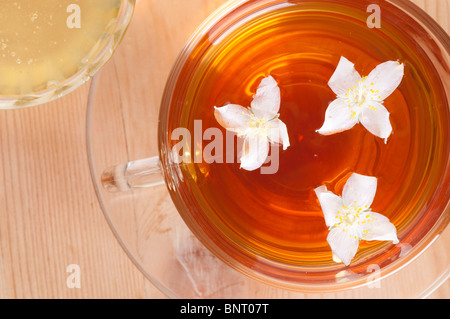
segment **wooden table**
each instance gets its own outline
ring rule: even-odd
[[[162,294],[148,281],[127,256],[110,229],[101,210],[91,181],[86,148],[86,117],[89,82],[72,93],[54,102],[28,109],[0,112],[0,180],[2,184],[0,191],[0,298],[165,298]],[[180,0],[164,0],[177,2],[175,16],[179,16],[180,31],[186,39],[201,21],[226,0],[188,0],[189,5],[196,8],[194,16],[185,17],[182,5],[178,5]],[[446,31],[450,33],[450,0],[412,0],[439,22]],[[67,285],[68,276],[67,267],[72,264],[81,265],[81,288],[70,289]],[[448,281],[430,296],[434,298],[450,298],[450,286]],[[151,18],[152,11],[134,15],[134,19]],[[450,263],[437,254],[433,257],[436,263]],[[442,239],[450,245],[450,238],[448,228]],[[139,0],[146,1],[153,2],[162,0]]]

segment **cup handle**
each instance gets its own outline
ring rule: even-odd
[[[103,173],[101,177],[101,183],[105,189],[112,193],[122,192],[136,189],[152,187],[162,185],[164,184],[164,180],[160,163],[159,157],[152,157],[145,159],[139,160],[117,165],[107,169]]]

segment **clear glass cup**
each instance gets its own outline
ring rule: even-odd
[[[131,19],[135,3],[135,0],[119,0],[118,14],[114,17],[106,27],[104,33],[98,36],[87,54],[77,62],[77,69],[71,73],[66,73],[58,79],[48,79],[46,87],[43,87],[43,84],[39,84],[38,88],[24,89],[22,93],[4,93],[0,87],[0,109],[15,109],[33,106],[49,102],[71,92],[87,81],[109,60],[121,41]],[[70,16],[76,9],[69,7],[76,4],[71,4],[67,8],[61,6],[58,12],[62,16],[67,16],[67,25],[55,25],[56,18],[44,11],[43,7],[44,3],[31,4],[31,2],[10,2],[9,6],[14,5],[17,12],[26,10],[31,12],[29,6],[35,6],[34,10],[36,10],[30,21],[25,20],[26,17],[18,16],[17,19],[24,19],[26,32],[31,34],[31,29],[35,27],[33,23],[39,22],[40,19],[48,19],[48,24],[53,26],[52,27],[56,34],[63,28],[69,30]],[[0,41],[4,40],[2,50],[0,57],[4,57],[10,54],[15,56],[16,52],[7,52],[11,43],[18,40],[4,38],[4,33],[0,37]],[[92,14],[80,4],[79,8],[79,30],[85,29],[86,16]],[[16,67],[14,72],[24,72],[18,68],[26,64],[32,64],[34,60],[27,58],[28,62],[18,58]],[[93,41],[89,32],[84,32],[85,43],[89,43]],[[44,78],[49,71],[48,68],[44,69],[40,66],[40,72]],[[62,52],[60,56],[70,60],[70,52]],[[36,26],[37,30],[32,32],[38,35],[45,26]],[[66,34],[70,37],[63,41],[71,42],[70,31]],[[50,58],[45,56],[39,56],[38,58],[44,60]],[[4,7],[1,14],[12,14],[7,12]],[[26,8],[21,8],[20,5],[27,6]],[[90,23],[94,19],[90,17]],[[19,31],[15,33],[19,37]],[[28,41],[28,39],[20,40],[21,41]],[[23,47],[28,44],[24,42]],[[48,28],[47,23],[44,28]],[[31,74],[28,78],[35,75]],[[6,29],[7,25],[2,28]],[[34,48],[31,50],[38,50]]]
[[[173,160],[168,139],[169,115],[174,113],[173,101],[183,97],[173,95],[178,85],[187,85],[180,81],[180,72],[194,69],[192,60],[198,59],[198,47],[204,37],[209,37],[211,42],[245,17],[270,4],[281,2],[276,0],[242,1],[228,2],[207,19],[191,37],[175,61],[166,84],[160,109],[155,104],[155,96],[141,92],[147,90],[148,74],[167,74],[175,52],[168,53],[168,58],[157,66],[151,60],[152,51],[146,52],[148,46],[138,44],[143,33],[147,41],[158,40],[158,30],[149,33],[145,27],[131,26],[133,50],[118,52],[115,70],[107,69],[96,77],[91,90],[88,119],[88,134],[89,156],[93,181],[105,215],[116,235],[131,258],[155,285],[170,297],[259,297],[263,296],[294,297],[326,296],[343,297],[399,297],[394,289],[408,273],[427,266],[426,248],[438,246],[441,234],[448,237],[448,231],[444,233],[449,221],[449,200],[448,196],[449,162],[448,152],[441,156],[447,167],[441,179],[445,186],[437,191],[436,197],[441,200],[431,208],[440,210],[439,218],[426,227],[426,233],[417,234],[407,242],[403,241],[403,248],[390,256],[389,260],[379,269],[368,270],[363,275],[344,270],[322,280],[285,281],[262,274],[235,261],[222,251],[221,244],[213,240],[205,227],[196,223],[192,213],[189,195],[181,196],[178,186],[182,177],[177,165]],[[450,61],[449,36],[425,13],[408,1],[392,0],[388,2],[400,8],[403,13],[418,22],[426,33],[418,34],[417,42],[421,44],[421,37],[433,38],[433,47],[426,47],[427,56],[438,71],[445,86],[447,106],[450,99],[449,70]],[[410,290],[407,297],[424,297],[449,277],[448,264]],[[133,57],[141,59],[142,65],[130,78],[125,60]],[[110,92],[111,85],[129,89],[118,94]],[[141,15],[150,9],[150,4],[141,2]],[[162,92],[162,85],[153,85],[158,89]],[[329,274],[325,268],[322,274]],[[235,10],[244,7],[242,11]]]

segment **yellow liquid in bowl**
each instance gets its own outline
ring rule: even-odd
[[[71,77],[90,62],[100,42],[114,30],[122,0],[0,0],[0,97],[11,97],[28,95],[51,88]]]

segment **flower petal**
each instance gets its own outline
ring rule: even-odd
[[[329,233],[327,240],[334,254],[347,266],[349,265],[351,261],[355,256],[359,246],[359,239],[357,239],[353,236],[349,235],[349,233],[343,232],[341,228],[333,228]]]
[[[367,76],[366,83],[370,84],[373,90],[380,91],[374,95],[381,101],[390,96],[393,92],[400,84],[404,75],[404,65],[399,63],[398,61],[389,61],[380,64]]]
[[[230,131],[237,132],[242,129],[246,129],[246,124],[250,119],[251,113],[248,109],[238,105],[233,104],[229,104],[219,108],[215,107],[214,115],[219,124],[226,129]]]
[[[360,74],[354,69],[354,64],[344,57],[341,57],[338,65],[334,73],[330,79],[328,83],[329,86],[337,96],[344,96],[348,89],[353,87],[353,86],[357,85],[357,81],[361,79]]]
[[[289,137],[285,123],[278,119],[276,119],[269,122],[271,126],[268,137],[271,142],[278,143],[283,145],[283,150],[285,150],[290,146]]]
[[[269,120],[276,116],[279,112],[281,100],[280,90],[276,81],[272,76],[268,76],[262,80],[258,88],[256,93],[253,97],[253,101],[251,103],[251,108],[253,112],[257,117],[262,118]]]
[[[259,168],[263,165],[267,158],[269,153],[269,143],[267,138],[262,136],[257,135],[255,136],[249,136],[245,138],[243,146],[243,151],[241,159],[241,168],[246,170],[251,171],[255,170]]]
[[[327,187],[325,185],[321,185],[323,186],[318,187],[314,190],[317,196],[322,193],[324,193],[328,192]]]
[[[339,98],[331,102],[326,111],[325,116],[325,120],[323,125],[317,132],[323,135],[329,135],[341,132],[349,129],[353,127],[358,121],[358,117],[346,103],[344,103],[345,100]]]
[[[329,191],[328,192],[326,186],[322,186],[315,189],[315,192],[317,196],[323,212],[326,224],[329,227],[333,226],[336,222],[336,218],[338,210],[343,206],[343,202],[341,197],[336,195]]]
[[[392,127],[389,118],[390,115],[387,109],[380,103],[375,102],[371,102],[364,106],[363,105],[359,119],[362,125],[370,132],[374,135],[386,140],[385,143],[392,132]]]
[[[369,208],[371,205],[375,196],[377,187],[377,178],[369,176],[361,175],[354,172],[347,181],[344,187],[342,195],[343,201],[346,206],[356,206],[364,208]]]
[[[364,240],[371,241],[375,240],[386,241],[391,241],[395,244],[399,243],[397,236],[397,231],[395,226],[390,222],[388,218],[382,215],[377,213],[371,212],[370,214],[373,219],[371,222],[364,224],[363,228],[366,232],[364,235]]]

